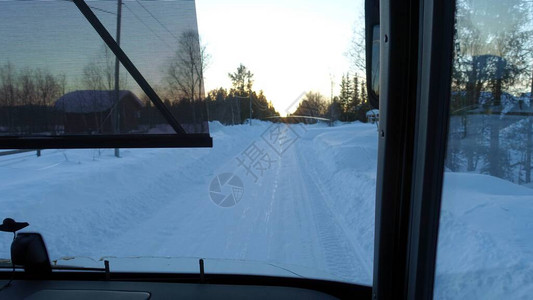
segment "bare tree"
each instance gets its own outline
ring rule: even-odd
[[[7,107],[15,105],[16,93],[17,93],[16,80],[16,75],[15,68],[12,63],[7,63],[0,67],[0,106],[5,106]]]
[[[99,90],[104,88],[104,81],[99,67],[95,62],[91,62],[84,67],[83,72],[84,77],[83,80],[84,87],[87,89],[94,90]]]
[[[93,90],[113,90],[115,83],[114,75],[115,73],[115,56],[106,45],[103,45],[97,56],[92,59],[83,69],[83,74],[84,76],[82,82],[85,88]],[[123,75],[120,80],[120,86],[126,86],[126,79]]]
[[[209,59],[209,55],[207,54],[206,47],[201,45],[199,36],[196,31],[185,31],[180,37],[178,43],[178,48],[167,67],[166,74],[166,79],[168,86],[168,90],[171,96],[175,99],[185,98],[193,101],[203,98],[204,91],[203,82],[203,74],[208,63]]]
[[[0,67],[0,105],[1,111],[0,122],[0,126],[5,126],[9,132],[24,132],[28,133],[49,131],[50,126],[54,124],[52,109],[53,102],[63,94],[66,87],[66,75],[53,75],[49,70],[37,68],[37,69],[26,67],[21,70],[17,70],[13,64],[8,63]]]
[[[365,30],[364,25],[357,27],[355,26],[353,27],[352,40],[350,44],[350,47],[345,55],[351,60],[351,67],[356,74],[366,74],[366,61],[365,38]]]
[[[324,96],[318,92],[307,92],[303,99],[296,110],[292,115],[302,116],[321,117],[325,115],[327,110],[327,105]]]
[[[38,105],[45,106],[49,106],[62,95],[64,91],[66,78],[64,75],[55,76],[48,71],[47,70],[37,69],[34,73]]]
[[[37,93],[36,89],[37,89],[35,81],[35,71],[28,68],[26,68],[20,71],[17,79],[19,88],[19,94],[18,98],[20,102],[20,104],[25,105],[37,105],[38,100],[37,99]]]
[[[12,63],[7,63],[0,67],[0,107],[3,107],[0,126],[5,126],[10,131],[14,126],[14,122],[15,118],[10,112],[9,108],[15,105],[15,100],[17,96],[16,77],[15,68]]]

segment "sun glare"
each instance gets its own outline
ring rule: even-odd
[[[197,2],[198,24],[200,33],[208,51],[211,55],[211,61],[205,73],[206,90],[222,87],[230,87],[231,83],[227,74],[236,70],[237,66],[241,63],[254,73],[254,91],[263,90],[268,100],[272,101],[275,108],[282,115],[292,112],[296,107],[293,103],[303,92],[314,90],[319,92],[329,99],[332,92],[336,94],[342,74],[350,71],[350,62],[345,54],[349,47],[354,25],[361,14],[362,5],[356,1],[339,1],[335,3],[327,1],[314,1],[298,3],[278,1],[251,2],[247,1],[236,1],[222,4],[217,1],[204,0]],[[226,13],[220,14],[223,5]]]

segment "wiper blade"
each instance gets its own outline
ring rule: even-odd
[[[98,271],[105,272],[106,270],[105,268],[91,267],[76,266],[62,265],[53,265],[52,268],[52,270],[71,270],[90,271]]]
[[[95,271],[105,271],[105,268],[91,267],[76,266],[64,265],[53,265],[50,267],[54,270],[74,270]],[[11,260],[7,259],[0,259],[0,269],[12,269],[13,267],[11,263]],[[16,269],[23,269],[23,266],[18,265],[14,265]]]
[[[105,272],[107,271],[105,267],[105,260],[104,263],[104,267],[94,266],[89,267],[87,266],[82,266],[74,264],[74,265],[65,264],[61,264],[61,262],[76,259],[76,257],[61,257],[61,258],[54,260],[51,262],[51,266],[53,270],[79,271],[92,271]],[[88,257],[84,257],[82,258],[88,259],[92,262],[97,262],[93,259]],[[80,258],[82,257],[77,257]]]
[[[306,277],[295,272],[287,268],[283,267],[280,266],[273,263],[266,262],[266,264],[274,267],[288,272],[301,278],[306,278]]]

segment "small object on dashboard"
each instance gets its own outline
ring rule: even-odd
[[[51,273],[51,267],[47,249],[46,248],[43,238],[39,233],[18,233],[11,246],[11,259],[13,264],[16,265],[23,266],[27,276],[35,276]]]
[[[26,227],[30,224],[26,222],[16,222],[14,219],[10,218],[5,218],[0,226],[0,231],[7,232],[11,232],[13,233]]]
[[[199,259],[200,273],[200,281],[201,283],[205,283],[205,279],[204,266],[204,261],[203,259]]]
[[[109,262],[108,260],[104,260],[105,272],[105,274],[106,280],[110,280],[110,271]]]

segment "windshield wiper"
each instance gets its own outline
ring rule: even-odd
[[[95,271],[103,271],[107,270],[105,268],[91,267],[78,266],[66,265],[53,265],[50,267],[54,270],[74,270]],[[12,269],[12,264],[10,259],[0,259],[0,269]],[[18,265],[14,265],[16,269],[23,269],[23,266]]]
[[[91,271],[100,271],[105,272],[106,270],[105,268],[91,267],[76,266],[62,265],[54,265],[56,266],[52,266],[52,270],[72,270]]]
[[[57,259],[52,266],[52,270],[69,271],[88,271],[101,272],[105,272],[105,280],[110,280],[109,260],[104,260],[104,268],[98,267],[87,267],[81,266],[61,265],[57,265]]]

